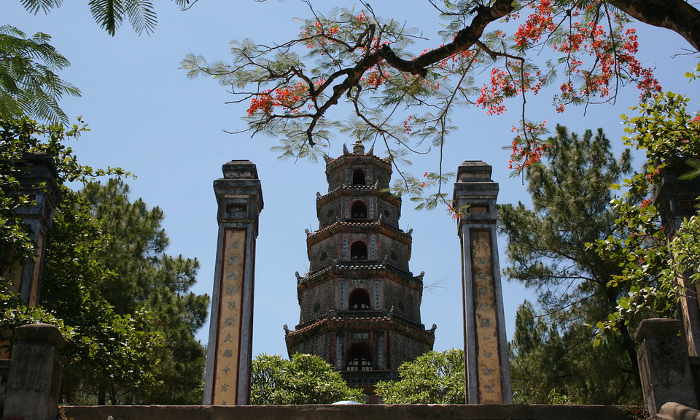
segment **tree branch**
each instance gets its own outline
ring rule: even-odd
[[[700,11],[689,3],[683,0],[608,0],[606,1],[630,16],[642,22],[674,31],[686,39],[696,51],[700,51]]]

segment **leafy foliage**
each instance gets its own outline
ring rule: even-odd
[[[253,361],[252,366],[251,389],[251,405],[287,405],[310,404],[331,404],[338,401],[347,400],[362,402],[365,398],[361,390],[348,387],[339,372],[335,371],[332,366],[316,355],[300,354],[293,354],[289,361],[278,355],[259,354]]]
[[[24,115],[44,121],[67,123],[68,118],[58,105],[58,101],[65,95],[80,96],[80,91],[74,86],[60,79],[55,72],[70,65],[69,61],[55,50],[49,43],[52,39],[49,35],[39,32],[30,37],[13,26],[5,25],[0,27],[0,117],[12,118]]]
[[[90,0],[88,3],[92,15],[97,24],[109,34],[114,36],[117,30],[125,20],[128,20],[135,32],[140,35],[144,32],[148,34],[153,32],[157,24],[157,19],[154,6],[152,0]],[[47,13],[53,9],[61,6],[64,0],[20,0],[23,6],[30,12],[36,14],[40,11]],[[195,4],[198,0],[173,0],[180,8],[184,10],[191,7],[190,3]]]
[[[652,203],[651,196],[668,169],[681,167],[690,161],[687,171],[692,175],[692,162],[700,153],[700,116],[687,110],[688,98],[669,92],[663,95],[657,95],[652,102],[640,104],[632,109],[639,112],[638,116],[630,118],[623,116],[628,136],[624,140],[629,144],[646,151],[645,169],[629,179],[625,179],[623,185],[627,191],[612,202],[617,213],[616,234],[600,239],[593,245],[598,253],[606,255],[623,269],[611,279],[613,284],[621,284],[630,289],[628,295],[621,297],[617,307],[606,322],[600,322],[599,327],[605,332],[615,333],[620,326],[637,320],[650,310],[672,315],[675,310],[675,302],[684,292],[678,285],[675,279],[685,272],[693,273],[692,280],[697,282],[700,266],[696,257],[699,241],[697,215],[684,221],[675,238],[668,242],[664,233],[658,210]],[[648,197],[640,203],[635,197]]]
[[[597,253],[585,245],[614,235],[616,215],[610,207],[612,196],[610,186],[631,170],[629,150],[624,151],[618,159],[612,153],[610,143],[600,129],[595,136],[589,130],[580,138],[558,125],[556,137],[549,138],[543,153],[543,161],[529,168],[526,178],[533,203],[533,211],[522,205],[499,205],[499,230],[508,236],[507,254],[511,265],[503,271],[509,278],[517,280],[537,292],[539,305],[547,324],[533,322],[532,306],[522,307],[520,332],[524,335],[515,339],[516,373],[520,380],[532,383],[521,383],[523,398],[532,402],[548,402],[547,395],[551,391],[563,392],[576,403],[624,403],[639,397],[635,385],[639,383],[635,344],[627,324],[619,325],[617,333],[610,336],[603,349],[592,349],[597,329],[591,326],[608,318],[608,314],[616,311],[618,299],[628,293],[628,287],[611,281],[622,270],[610,256]],[[606,375],[595,379],[590,371],[601,367]],[[574,349],[580,357],[575,361],[566,355]],[[546,368],[541,364],[555,360]],[[532,370],[543,369],[535,376]]]
[[[109,174],[122,175],[126,173],[120,168],[94,169],[89,166],[79,164],[71,148],[65,142],[78,139],[89,128],[81,121],[69,128],[56,125],[43,125],[25,117],[16,119],[0,115],[0,249],[6,264],[8,259],[23,260],[32,255],[33,246],[20,222],[13,211],[17,206],[28,205],[31,201],[27,195],[18,193],[19,184],[17,178],[21,172],[14,163],[29,153],[44,153],[52,157],[55,163],[58,177],[57,181],[59,185],[74,181],[84,181],[90,178]]]
[[[382,398],[384,403],[391,404],[465,404],[465,379],[464,354],[463,350],[451,349],[443,352],[431,351],[420,356],[412,361],[404,362],[399,368],[399,380],[393,381],[379,382],[376,386],[375,393]]]
[[[157,350],[164,345],[162,334],[148,326],[153,323],[152,314],[146,311],[119,314],[102,293],[101,288],[116,278],[116,273],[98,262],[94,256],[99,255],[104,238],[98,222],[91,215],[89,205],[77,194],[65,188],[63,203],[55,215],[49,243],[42,285],[41,306],[72,327],[74,334],[63,351],[69,362],[64,372],[61,391],[67,401],[74,402],[76,393],[81,397],[92,394],[94,398],[99,393],[90,387],[114,388],[114,384],[127,384],[131,387],[149,389],[157,384],[156,374],[158,362]]]

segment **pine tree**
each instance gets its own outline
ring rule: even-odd
[[[639,378],[635,346],[629,326],[621,324],[616,334],[608,339],[602,347],[593,348],[597,330],[593,326],[615,310],[618,298],[627,291],[625,287],[608,283],[621,267],[597,253],[588,245],[615,233],[615,216],[610,207],[612,196],[610,187],[630,171],[630,153],[626,149],[618,159],[612,154],[610,143],[600,129],[595,135],[589,130],[581,137],[568,133],[565,127],[558,126],[555,137],[548,139],[548,147],[544,148],[543,162],[529,169],[526,177],[533,204],[532,210],[521,204],[499,206],[499,230],[508,237],[507,254],[511,265],[503,271],[509,278],[519,281],[537,293],[541,320],[547,324],[524,319],[533,316],[531,308],[521,308],[520,321],[514,344],[514,377],[529,382],[520,389],[532,389],[534,382],[553,384],[551,389],[538,389],[534,402],[541,402],[555,386],[564,388],[569,398],[578,403],[620,403],[634,401],[638,396]],[[549,362],[543,371],[528,365]],[[601,377],[591,372],[606,372]],[[567,360],[567,365],[557,362]]]

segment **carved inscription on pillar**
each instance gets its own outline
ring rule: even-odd
[[[342,239],[342,258],[345,259],[349,259],[348,244],[348,236],[347,234],[343,234]]]
[[[493,274],[491,236],[489,230],[473,229],[470,232],[472,256],[472,279],[474,302],[474,316],[476,327],[476,339],[478,391],[478,401],[482,404],[501,404],[503,400],[503,393],[500,374],[500,357],[497,327],[497,315]]]
[[[338,281],[338,308],[341,310],[345,310],[346,292],[346,284],[345,280],[342,280]]]
[[[336,346],[335,365],[337,370],[342,370],[343,366],[343,337],[339,336],[336,336]]]
[[[376,310],[380,310],[381,308],[381,281],[379,280],[375,280],[374,283],[374,309]]]
[[[243,289],[246,229],[226,229],[225,233],[219,308],[219,331],[216,345],[217,351],[215,370],[215,378],[213,388],[213,405],[224,405],[235,404],[237,391],[237,380],[239,357],[239,350],[238,346],[241,327],[241,312],[243,296]]]

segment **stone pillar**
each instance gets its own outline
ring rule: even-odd
[[[480,161],[466,161],[459,167],[454,190],[454,202],[458,210],[462,212],[458,225],[458,234],[460,238],[462,266],[466,381],[466,403],[471,404],[512,404],[512,397],[503,305],[496,227],[497,214],[496,203],[499,188],[498,184],[491,180],[492,166]]]
[[[66,342],[55,326],[44,324],[26,324],[15,329],[16,342],[13,349],[8,380],[6,385],[5,404],[2,418],[21,418],[25,420],[53,420],[57,418],[60,383],[62,371],[62,359],[59,352]]]
[[[673,319],[644,319],[640,324],[634,339],[639,343],[638,358],[643,394],[650,415],[656,415],[664,403],[671,402],[679,403],[692,408],[698,408],[691,371],[685,344],[681,334],[681,321]]]
[[[58,175],[52,157],[42,153],[35,153],[26,155],[16,163],[16,167],[19,171],[16,176],[20,185],[19,193],[28,195],[33,201],[33,205],[16,208],[15,213],[21,217],[22,221],[29,229],[29,236],[35,247],[35,256],[22,264],[18,264],[14,267],[5,267],[0,256],[0,273],[11,281],[11,290],[18,294],[30,307],[38,304],[44,260],[46,252],[46,242],[52,221],[54,209],[60,199],[60,191],[56,181]]]
[[[262,190],[255,165],[247,160],[227,162],[223,167],[223,178],[214,181],[214,189],[218,205],[217,219],[219,226],[216,264],[210,326],[209,341],[207,352],[203,405],[249,405],[252,355],[254,270],[255,264],[255,243],[258,232],[258,218],[263,206]]]
[[[653,201],[660,213],[665,233],[669,240],[673,239],[683,220],[696,214],[695,206],[700,195],[700,177],[689,180],[678,180],[679,176],[692,170],[685,163],[672,165],[665,169],[665,173],[655,193]],[[700,357],[700,309],[698,297],[700,296],[700,285],[691,281],[691,272],[685,272],[677,278],[678,285],[683,291],[678,303],[678,313],[683,325],[683,331],[689,355],[693,357]]]

